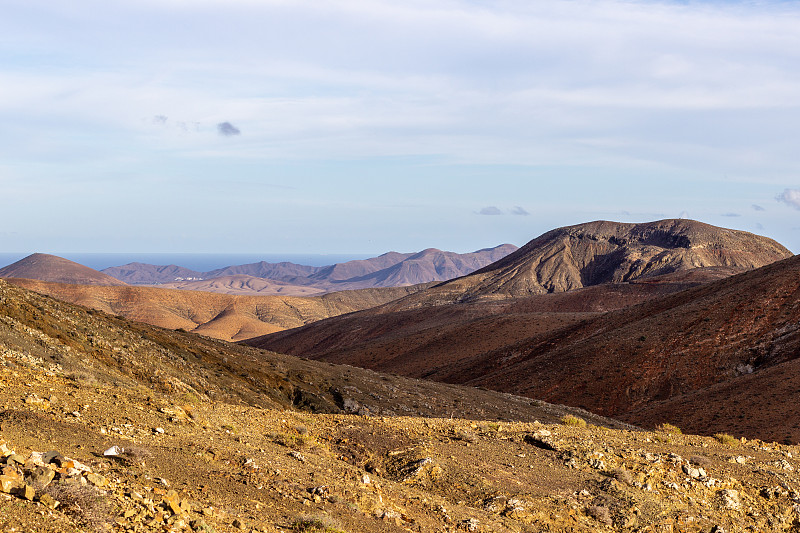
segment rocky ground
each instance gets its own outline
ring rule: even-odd
[[[674,427],[648,432],[568,408],[492,392],[424,382],[297,359],[134,324],[58,302],[0,283],[0,531],[13,533],[99,531],[128,532],[432,532],[646,531],[661,532],[782,531],[800,529],[799,447],[745,439],[681,435]]]

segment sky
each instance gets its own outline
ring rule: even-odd
[[[462,253],[509,242],[520,246],[552,228],[600,219],[633,222],[683,217],[769,236],[800,253],[800,1],[723,2],[458,0],[138,0],[54,2],[50,0],[0,0],[0,252],[365,254],[438,248]]]

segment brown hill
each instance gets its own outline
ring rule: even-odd
[[[298,296],[310,296],[322,294],[327,291],[310,286],[296,285],[284,282],[241,274],[236,274],[195,281],[178,281],[160,284],[158,288],[212,292],[228,294],[251,295],[275,295]]]
[[[418,377],[429,377],[434,369],[489,352],[535,336],[547,334],[584,321],[611,310],[621,309],[729,276],[742,270],[723,267],[709,267],[655,277],[641,282],[599,285],[566,292],[535,295],[523,298],[469,302],[459,304],[407,309],[403,299],[353,313],[311,323],[305,326],[247,340],[246,344],[279,352]]]
[[[131,319],[171,329],[182,329],[225,340],[241,340],[299,326],[314,321],[379,305],[421,289],[426,286],[348,291],[310,298],[283,296],[246,296],[194,291],[173,290],[150,287],[119,287],[64,284],[13,278],[8,280],[16,285],[66,301]]]
[[[333,335],[310,337],[334,346],[329,354],[317,355],[319,359],[360,364],[374,369],[399,372],[452,383],[471,384],[575,406],[649,426],[666,419],[690,431],[708,434],[721,431],[796,442],[800,437],[800,423],[792,403],[784,400],[791,396],[800,371],[800,256],[594,317],[572,317],[559,329],[529,327],[529,333],[519,331],[527,326],[501,314],[473,328],[456,328],[454,335],[443,325],[441,339],[430,333],[406,345],[386,333],[374,342],[338,341]],[[302,336],[286,332],[281,342],[292,342],[306,350]],[[397,314],[397,322],[402,325],[405,315]],[[428,311],[432,320],[441,315]],[[386,332],[393,327],[387,318]],[[562,295],[580,295],[579,290]],[[480,348],[469,348],[474,341]],[[307,329],[320,328],[324,322]]]
[[[58,301],[0,282],[0,531],[62,533],[81,531],[166,531],[383,533],[465,531],[480,533],[635,531],[789,531],[795,529],[800,448],[755,440],[646,432],[574,409],[490,391],[427,382],[304,360],[139,324]]]
[[[443,284],[435,289],[407,300],[407,306],[435,305],[457,301],[505,298],[564,291],[610,282],[623,282],[701,267],[722,266],[749,269],[755,268],[792,256],[791,252],[773,240],[746,232],[726,229],[690,220],[673,219],[639,224],[600,221],[555,229],[540,236],[506,257],[472,274]]]
[[[25,278],[62,283],[92,285],[125,286],[124,282],[85,266],[63,258],[47,254],[35,253],[1,269],[0,270],[0,278]]]

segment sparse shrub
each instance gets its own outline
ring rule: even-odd
[[[609,472],[613,478],[622,483],[629,485],[633,485],[633,478],[630,472],[623,468],[615,468]]]
[[[68,480],[57,480],[46,487],[42,490],[60,503],[59,510],[73,517],[86,526],[97,531],[104,531],[111,522],[112,514],[111,504],[104,492],[89,484],[82,484],[76,481]]]
[[[738,443],[738,440],[734,437],[728,434],[718,433],[713,436],[717,440],[722,444],[727,446],[731,446]]]
[[[456,439],[464,441],[469,443],[473,443],[477,442],[478,438],[476,434],[469,430],[464,430],[457,433]]]
[[[700,455],[694,455],[689,458],[689,462],[695,466],[704,467],[710,464],[711,461],[708,457]]]
[[[340,525],[327,516],[304,516],[296,519],[292,524],[292,530],[301,533],[347,533]]]
[[[668,423],[663,423],[656,427],[657,431],[670,434],[678,435],[682,434],[682,430],[676,426],[672,424]]]
[[[275,443],[284,447],[300,449],[308,445],[309,441],[308,437],[301,435],[293,435],[275,432],[271,432],[265,435]]]
[[[128,461],[135,464],[140,464],[144,462],[147,458],[151,456],[151,452],[145,448],[139,446],[131,445],[125,447],[121,456]]]
[[[562,424],[575,427],[586,427],[587,423],[584,419],[577,417],[573,415],[566,415],[561,419]]]
[[[595,505],[587,508],[587,514],[598,521],[606,525],[610,525],[613,523],[611,517],[608,507],[599,505]]]

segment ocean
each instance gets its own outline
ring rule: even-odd
[[[261,261],[272,263],[287,262],[311,266],[324,266],[359,259],[365,259],[379,255],[349,254],[203,254],[181,253],[60,253],[54,254],[97,270],[101,270],[113,266],[121,266],[129,263],[136,262],[158,265],[177,265],[200,272],[205,272],[228,266],[255,263]],[[0,253],[0,268],[13,263],[25,257],[31,253]]]

